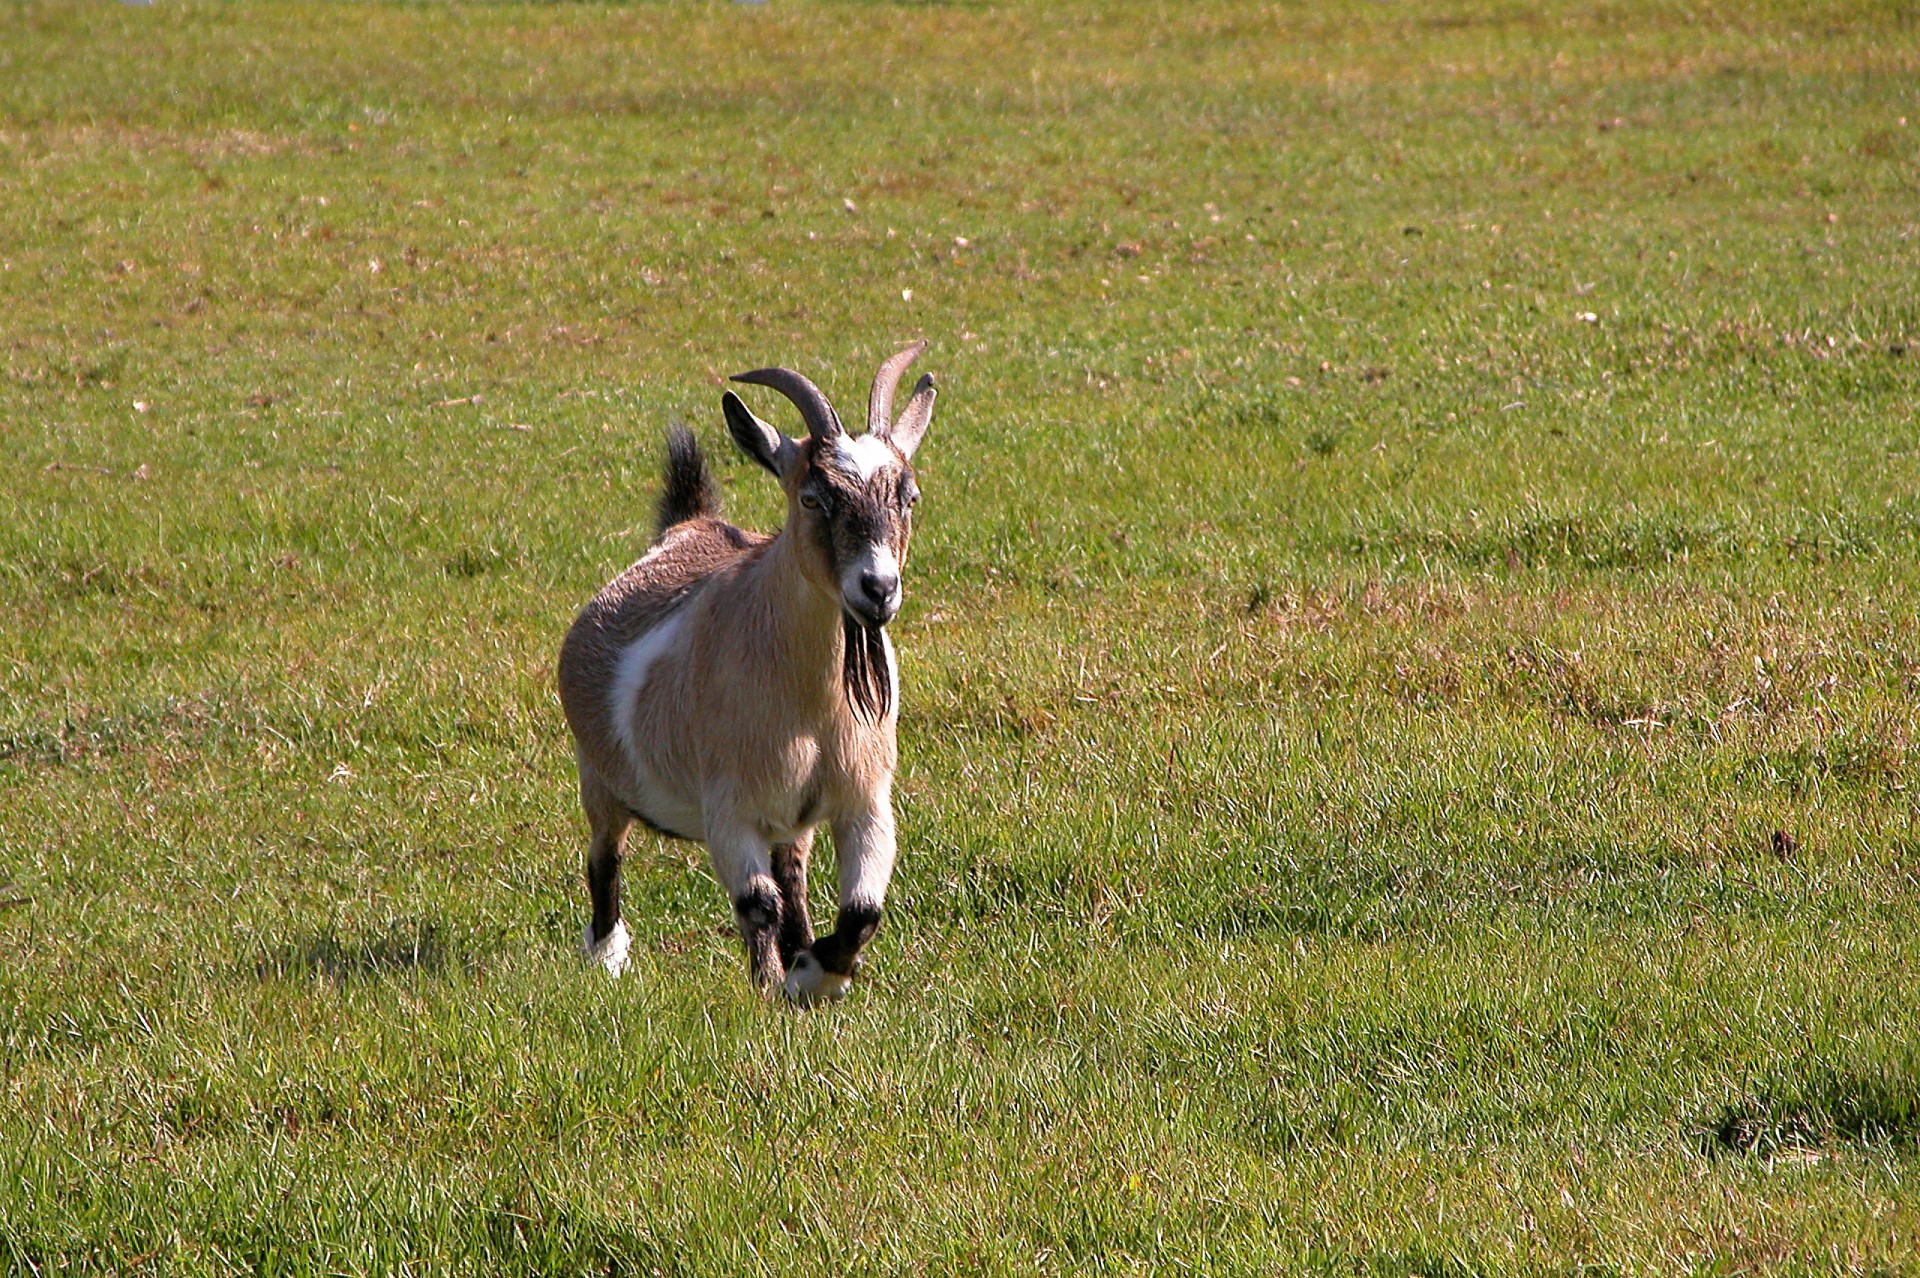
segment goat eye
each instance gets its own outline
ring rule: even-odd
[[[805,508],[811,510],[817,510],[821,508],[822,503],[818,497],[810,493],[803,493],[800,498],[800,504]]]

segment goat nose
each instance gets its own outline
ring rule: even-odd
[[[871,600],[878,604],[885,604],[891,601],[898,589],[899,579],[896,574],[866,570],[861,573],[860,584],[863,593]]]

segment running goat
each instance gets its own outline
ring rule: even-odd
[[[671,430],[656,541],[646,555],[597,594],[570,628],[558,660],[559,691],[576,742],[581,798],[592,831],[586,871],[593,902],[583,949],[615,976],[625,968],[631,939],[620,914],[620,865],[635,820],[665,835],[706,842],[716,876],[730,898],[757,985],[802,1005],[847,993],[862,948],[877,931],[897,851],[890,789],[896,764],[897,673],[885,626],[898,612],[917,490],[910,460],[930,424],[936,394],[931,376],[922,376],[897,420],[891,416],[896,385],[926,344],[918,341],[884,363],[872,383],[866,433],[850,436],[823,393],[804,376],[783,368],[760,369],[731,379],[778,390],[800,410],[808,436],[790,439],[754,415],[732,390],[722,396],[725,419],[736,445],[778,478],[787,498],[787,521],[775,537],[744,531],[725,522],[695,439],[683,426]],[[816,828],[829,823],[838,864],[839,908],[834,932],[816,941],[807,905],[808,860]]]

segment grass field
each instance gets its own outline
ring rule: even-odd
[[[1299,1273],[1356,1275],[1920,1274],[1920,10],[1912,1],[1825,4],[1501,3],[332,7],[161,3],[0,8],[0,1269],[34,1273]],[[578,963],[584,837],[551,661],[572,612],[647,540],[663,425],[690,420],[723,461],[730,511],[750,527],[778,520],[773,485],[721,444],[717,378],[768,361],[797,365],[857,407],[876,360],[918,334],[942,383],[904,615],[900,876],[866,981],[846,1004],[806,1015],[756,1000],[700,848],[643,842],[627,870],[638,970],[617,984]]]

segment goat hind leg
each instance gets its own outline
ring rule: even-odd
[[[582,950],[587,960],[600,964],[611,976],[621,976],[628,964],[630,937],[620,911],[620,868],[634,816],[615,798],[584,758],[579,763],[581,801],[591,829],[591,842],[585,869],[592,903],[592,914],[582,937]]]
[[[774,845],[771,850],[771,869],[781,897],[782,911],[779,939],[779,950],[783,964],[790,969],[799,955],[814,944],[814,935],[808,900],[808,868],[813,836],[810,830],[790,843]]]

